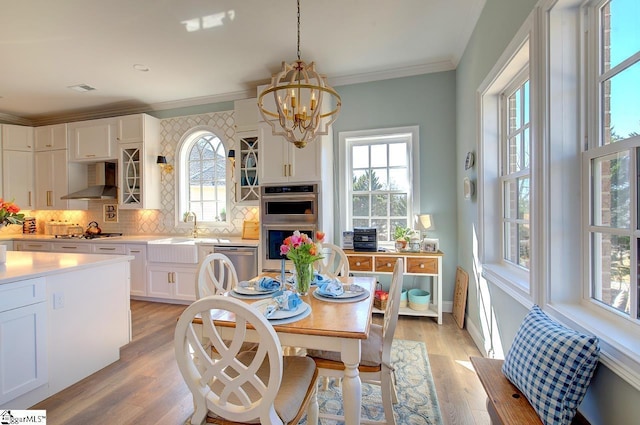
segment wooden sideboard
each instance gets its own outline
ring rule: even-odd
[[[412,309],[408,307],[401,307],[399,314],[404,315],[436,317],[438,324],[442,324],[442,260],[444,255],[441,251],[435,252],[369,252],[344,250],[349,262],[350,273],[381,274],[391,274],[397,258],[404,258],[404,275],[427,276],[432,276],[431,295],[431,301],[427,310],[421,311]],[[382,313],[381,310],[373,309],[377,313]]]

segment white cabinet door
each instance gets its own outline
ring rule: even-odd
[[[260,176],[259,181],[260,185],[276,183],[285,183],[289,181],[289,165],[288,148],[283,140],[281,136],[273,136],[269,124],[260,121],[258,137],[260,141],[259,148],[260,165],[259,170]]]
[[[147,296],[147,289],[146,280],[147,282],[146,269],[147,265],[146,260],[146,245],[126,245],[126,254],[134,256],[136,258],[130,262],[131,283],[130,294],[140,296]]]
[[[174,279],[172,267],[154,265],[156,266],[149,266],[147,275],[148,279],[148,289],[147,294],[149,297],[153,297],[170,299],[173,293],[172,288]]]
[[[289,147],[289,161],[291,165],[291,169],[289,178],[289,182],[315,182],[321,180],[321,171],[320,167],[321,157],[321,142],[317,140],[308,144],[303,148],[298,148],[288,142],[283,142]]]
[[[194,267],[189,267],[177,266],[169,264],[155,264],[148,267],[148,289],[147,296],[174,300],[189,301],[195,301],[195,284],[198,270]]]
[[[308,182],[321,181],[321,141],[314,141],[301,149],[288,142],[282,136],[273,136],[270,125],[260,121],[259,126],[260,178],[260,185],[277,183]]]
[[[71,161],[98,161],[112,159],[116,159],[116,140],[115,122],[111,119],[103,119],[77,123],[72,123],[68,126],[70,135]]]
[[[257,129],[259,118],[259,113],[257,105],[257,98],[253,98],[249,99],[238,100],[234,102],[234,114],[235,128],[236,132],[250,131],[254,131]]]
[[[2,176],[3,198],[9,201],[13,201],[22,209],[33,209],[35,204],[34,194],[33,153],[30,151],[20,151],[4,150],[2,160]]]
[[[158,153],[157,146],[141,142],[127,144],[121,143],[119,147],[119,152],[120,160],[119,165],[120,169],[119,206],[123,209],[161,209],[160,188],[160,169],[155,163]]]
[[[10,150],[33,151],[33,128],[31,127],[6,124],[2,125],[2,146],[4,150]]]
[[[67,149],[67,124],[57,124],[55,125],[44,126],[35,128],[35,150],[38,151],[54,150]]]
[[[236,175],[235,178],[237,185],[237,189],[235,199],[238,204],[249,205],[257,205],[260,197],[259,177],[258,172],[260,165],[259,145],[260,141],[255,130],[250,132],[236,133],[237,142],[235,171]]]
[[[46,337],[46,317],[47,311],[45,301],[0,313],[0,366],[0,406],[15,398],[47,383],[48,379]]]
[[[176,268],[175,273],[174,295],[174,299],[181,300],[192,301],[196,301],[195,290],[195,284],[197,277],[197,270],[194,268]]]
[[[122,117],[118,117],[117,122],[118,132],[117,141],[121,143],[142,142],[144,139],[144,124],[145,116],[142,114],[137,114]]]

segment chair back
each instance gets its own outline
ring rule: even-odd
[[[328,243],[322,243],[322,252],[323,258],[315,262],[314,267],[318,272],[331,278],[335,278],[339,276],[349,276],[349,264],[347,256],[341,248],[335,245]]]
[[[212,295],[217,295],[230,290],[238,283],[237,273],[233,264],[226,255],[218,253],[213,253],[206,256],[199,266],[196,283],[196,299],[203,298]]]
[[[404,262],[402,258],[398,258],[395,264],[393,272],[386,306],[384,315],[383,328],[383,343],[382,362],[390,365],[390,357],[391,347],[397,323],[399,313],[401,293],[403,284],[404,268]]]
[[[262,423],[278,424],[282,422],[274,410],[274,402],[281,383],[283,366],[282,351],[278,337],[270,323],[258,310],[239,300],[220,295],[214,295],[197,300],[186,309],[179,318],[175,333],[174,344],[176,358],[180,372],[193,395],[195,408],[194,417],[203,421],[209,411],[223,419],[236,422],[246,422],[258,420]],[[253,327],[259,340],[257,352],[241,352],[241,347],[245,339],[248,327]],[[214,326],[213,319],[223,312],[234,313],[236,322],[235,328]],[[201,345],[201,336],[208,338],[219,357],[212,358],[211,351]],[[220,332],[226,329],[232,336],[230,340],[227,334],[223,340]]]

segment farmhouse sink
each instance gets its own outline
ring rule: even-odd
[[[194,264],[198,264],[198,248],[196,243],[197,239],[185,237],[171,237],[148,242],[148,257],[150,262],[181,263]]]

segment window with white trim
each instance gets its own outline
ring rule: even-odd
[[[586,224],[587,255],[590,266],[587,293],[605,308],[611,309],[637,320],[640,313],[638,306],[638,251],[640,247],[639,206],[638,188],[640,181],[640,34],[638,23],[640,15],[640,5],[637,1],[625,0],[598,1],[590,11],[590,73],[587,79],[589,98],[593,100],[588,109],[591,125],[587,130],[588,138],[587,149],[583,158],[583,168],[588,174],[585,202],[590,218]]]
[[[355,227],[373,227],[377,229],[377,239],[379,243],[392,242],[396,226],[413,227],[413,216],[419,201],[419,177],[413,174],[418,155],[418,126],[398,128],[348,132],[339,133],[340,144],[344,150],[340,160],[344,162],[342,169],[345,170],[341,183],[342,198],[346,200],[345,214],[343,218],[343,230],[351,230]]]
[[[192,212],[196,214],[198,223],[222,224],[227,222],[226,213],[228,207],[227,174],[227,151],[223,142],[214,132],[205,130],[196,130],[186,136],[179,147],[178,155],[179,167],[179,201],[178,220],[182,219],[187,212]]]
[[[529,67],[534,18],[530,17],[480,87],[478,93],[481,106],[481,134],[479,150],[478,186],[483,189],[478,191],[481,256],[483,275],[524,304],[537,303],[538,286],[532,285],[534,269],[535,251],[539,238],[533,230],[536,208],[531,201],[535,181],[540,176],[535,171],[536,158],[534,148],[533,93],[534,86]]]
[[[529,90],[528,67],[518,76],[501,96],[502,123],[500,136],[501,150],[501,176],[500,181],[502,189],[502,247],[503,259],[512,265],[516,266],[528,271],[530,266],[530,190],[531,180],[530,157],[531,136],[530,127]]]

